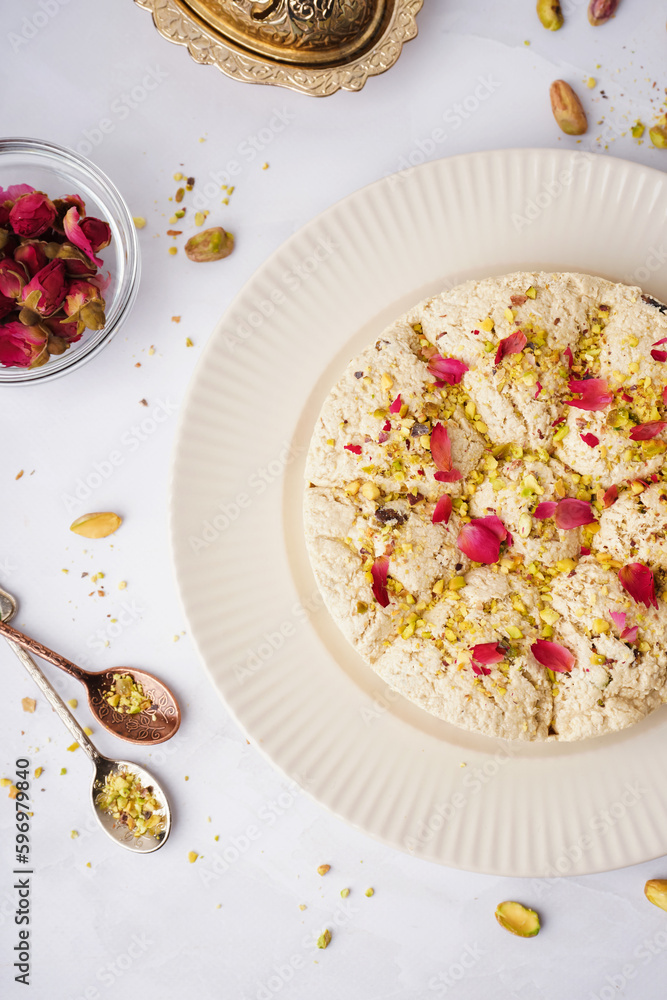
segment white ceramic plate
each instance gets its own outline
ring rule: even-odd
[[[176,573],[192,634],[218,690],[253,742],[284,772],[297,780],[315,799],[366,833],[427,859],[480,872],[541,877],[599,871],[643,861],[667,853],[667,713],[664,709],[621,734],[568,745],[516,745],[466,733],[430,716],[391,692],[346,643],[322,606],[305,551],[300,520],[304,456],[320,405],[349,359],[414,302],[463,280],[525,269],[578,270],[642,284],[648,292],[667,300],[667,175],[606,156],[550,150],[515,150],[468,155],[435,162],[378,182],[340,202],[300,230],[260,268],[219,323],[198,366],[184,407],[175,449],[171,504],[171,531]]]

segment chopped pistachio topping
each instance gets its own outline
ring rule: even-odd
[[[113,686],[103,694],[104,700],[119,713],[124,714],[134,715],[147,710],[151,707],[152,702],[144,693],[142,685],[138,683],[129,674],[113,674]]]
[[[163,806],[155,797],[152,786],[144,787],[138,775],[128,771],[119,770],[108,774],[103,785],[96,798],[97,808],[113,817],[118,823],[127,827],[136,839],[146,833],[160,840],[164,835],[165,819],[162,814]]]

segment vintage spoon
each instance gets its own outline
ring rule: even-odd
[[[91,786],[91,798],[94,812],[101,826],[112,839],[123,847],[139,853],[150,853],[160,848],[167,841],[171,828],[171,811],[167,797],[150,772],[133,762],[110,759],[99,753],[76,719],[26,650],[8,637],[8,643],[61,719],[92,762],[95,769]],[[162,828],[157,836],[146,834],[136,838],[127,827],[99,808],[96,801],[108,775],[114,773],[136,775],[144,788],[150,788],[161,807],[157,812]],[[17,604],[12,596],[0,589],[0,617],[4,623],[11,619],[17,611]]]
[[[6,619],[0,622],[0,632],[6,639],[62,669],[82,682],[87,689],[89,705],[92,713],[102,726],[121,739],[145,745],[155,745],[170,739],[179,728],[181,717],[179,706],[173,694],[165,684],[149,673],[129,667],[118,667],[99,672],[86,671],[52,650],[10,626]],[[151,703],[149,708],[136,714],[130,714],[118,711],[109,704],[104,695],[114,688],[113,674],[128,675],[141,686],[146,697]],[[0,600],[4,597],[16,606],[14,599],[0,588]]]

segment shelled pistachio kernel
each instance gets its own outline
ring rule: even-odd
[[[667,880],[657,879],[653,879],[646,882],[644,890],[646,896],[649,901],[655,905],[667,911]]]
[[[532,937],[537,935],[540,929],[540,919],[536,911],[530,909],[515,901],[506,901],[498,905],[495,912],[496,919],[503,928],[518,936],[525,937]]]

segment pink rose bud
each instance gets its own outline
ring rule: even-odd
[[[96,265],[80,250],[68,241],[57,246],[55,258],[63,260],[68,276],[77,277],[93,277],[97,272]]]
[[[42,325],[47,328],[51,337],[56,337],[65,340],[70,344],[79,341],[85,329],[85,324],[81,321],[69,321],[63,318],[61,314],[43,320]]]
[[[91,217],[86,217],[80,220],[80,228],[89,242],[94,252],[96,253],[108,246],[111,241],[111,230],[109,225],[104,221]]]
[[[39,242],[26,242],[18,246],[14,252],[14,260],[22,264],[31,279],[39,271],[49,263],[44,248],[47,245]]]
[[[53,260],[38,272],[23,289],[23,305],[43,317],[52,316],[62,305],[66,292],[66,281],[65,268],[63,262],[58,260]]]
[[[25,184],[18,184],[16,185],[12,185],[7,189],[0,188],[0,203],[4,203],[8,202],[11,206],[22,195],[35,192],[35,189],[29,185]]]
[[[69,242],[73,244],[80,249],[99,266],[103,265],[102,259],[95,256],[95,251],[92,246],[90,241],[84,232],[81,227],[81,217],[76,207],[72,207],[66,213],[63,220],[63,226],[65,234]]]
[[[56,210],[54,204],[44,193],[36,191],[35,192],[21,195],[14,203],[10,211],[10,223],[16,235],[28,238],[34,238],[42,234],[52,225],[56,217]]]
[[[14,310],[17,305],[13,299],[0,294],[0,319],[2,319]]]
[[[48,336],[46,331],[37,326],[28,327],[15,320],[0,326],[0,364],[9,367],[32,368],[42,366],[48,359],[47,342]]]
[[[14,299],[18,299],[22,297],[23,289],[28,279],[28,276],[22,264],[10,258],[0,260],[0,294],[8,298]]]
[[[56,209],[57,215],[54,225],[54,228],[61,230],[63,229],[64,216],[71,207],[77,208],[80,217],[84,217],[86,213],[85,203],[81,197],[77,195],[66,195],[61,198],[54,200],[54,205]]]
[[[89,329],[102,329],[105,324],[104,303],[98,287],[90,281],[74,280],[69,284],[63,306],[65,314],[71,322],[83,322]]]

